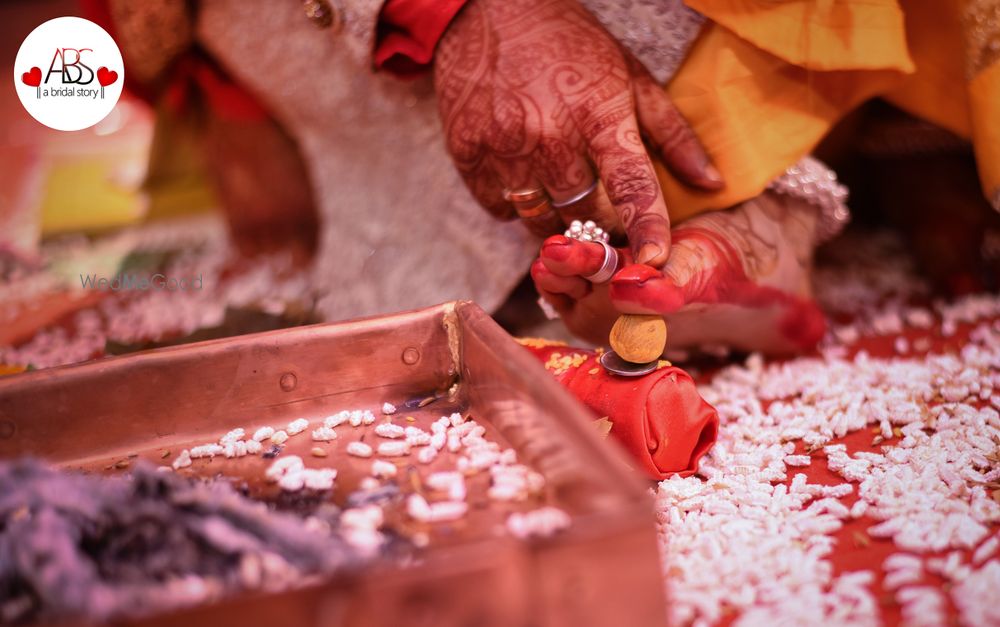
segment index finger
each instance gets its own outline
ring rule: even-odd
[[[578,107],[580,128],[588,144],[588,150],[611,201],[627,234],[630,248],[637,262],[659,267],[668,261],[670,245],[670,219],[662,192],[652,163],[643,144],[634,110],[634,103],[627,86],[622,86],[621,92],[609,99],[600,99],[601,88]]]

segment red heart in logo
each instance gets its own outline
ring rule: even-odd
[[[32,67],[30,71],[22,74],[22,82],[27,85],[37,87],[40,85],[42,76],[41,70],[37,67]]]
[[[103,88],[115,82],[118,78],[118,73],[102,66],[98,69],[96,74],[98,81]]]

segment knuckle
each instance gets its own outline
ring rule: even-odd
[[[692,130],[682,122],[677,123],[666,124],[661,133],[661,138],[659,142],[662,151],[668,154],[683,149],[689,149],[698,144]]]
[[[649,207],[656,199],[659,193],[659,186],[651,169],[644,158],[635,156],[628,158],[611,170],[605,182],[606,189],[611,200],[616,206],[625,205],[632,206],[643,210]]]

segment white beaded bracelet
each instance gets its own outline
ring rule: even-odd
[[[841,232],[850,219],[850,212],[846,204],[848,196],[848,188],[838,182],[836,174],[822,162],[810,156],[806,156],[769,184],[767,189],[779,193],[797,197],[817,207],[820,211],[820,217],[817,226],[817,243],[821,243],[832,238]]]

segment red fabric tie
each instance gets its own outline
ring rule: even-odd
[[[596,353],[564,346],[525,346],[540,359],[564,386],[599,417],[606,417],[612,424],[610,434],[623,445],[640,468],[654,480],[663,480],[674,474],[689,476],[697,471],[699,461],[713,446],[717,437],[719,421],[717,411],[701,397],[692,378],[682,369],[672,366],[665,366],[643,377],[627,378],[607,373],[600,365]]]

